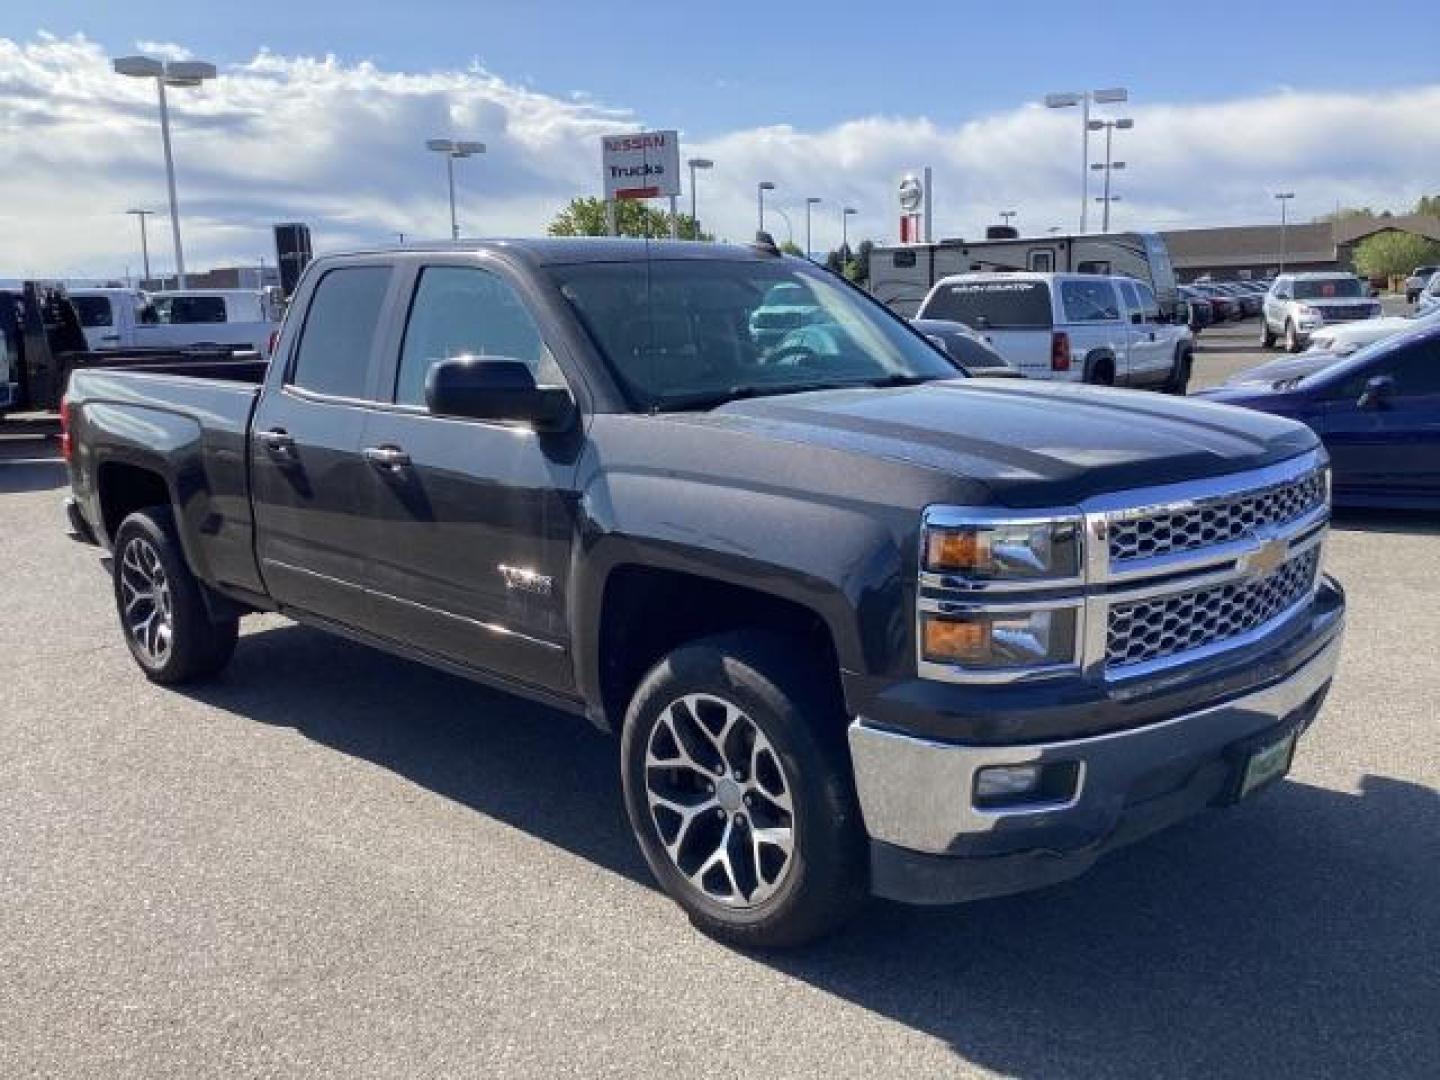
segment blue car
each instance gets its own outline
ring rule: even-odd
[[[1429,326],[1385,339],[1345,357],[1323,354],[1299,357],[1261,366],[1234,378],[1226,386],[1198,393],[1204,399],[1242,406],[1303,421],[1320,436],[1332,458],[1335,503],[1360,507],[1440,508],[1440,326]]]

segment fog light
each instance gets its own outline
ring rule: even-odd
[[[1037,764],[1029,765],[995,766],[980,770],[976,776],[975,795],[977,799],[985,800],[1025,795],[1038,789],[1041,777],[1041,766]]]

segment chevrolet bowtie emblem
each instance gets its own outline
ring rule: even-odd
[[[1268,575],[1283,564],[1289,551],[1289,543],[1281,538],[1264,541],[1259,548],[1245,559],[1245,569],[1252,575],[1258,577]]]

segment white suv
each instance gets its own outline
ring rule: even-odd
[[[1380,301],[1370,298],[1368,287],[1352,274],[1336,272],[1312,272],[1279,275],[1263,300],[1261,339],[1263,348],[1272,348],[1279,337],[1289,352],[1299,352],[1308,344],[1311,333],[1325,326],[1379,317],[1382,312]]]
[[[1189,382],[1195,343],[1189,328],[1164,317],[1149,284],[1126,277],[1065,273],[1008,272],[959,274],[941,279],[928,293],[916,318],[957,321],[972,327],[1012,367],[1028,378],[1112,385],[1146,386],[1184,394]]]

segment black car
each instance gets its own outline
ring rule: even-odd
[[[640,852],[659,883],[704,931],[745,947],[796,945],[838,927],[871,894],[929,904],[1003,895],[1075,877],[1107,850],[1280,781],[1332,683],[1344,624],[1344,594],[1320,568],[1329,510],[1324,448],[1305,425],[1248,410],[1084,385],[970,377],[890,310],[807,261],[764,246],[553,237],[323,256],[305,271],[272,358],[197,375],[184,365],[74,372],[64,412],[74,534],[106,548],[119,631],[144,676],[162,685],[213,677],[256,636],[237,637],[240,618],[263,610],[583,716],[620,737],[616,778]],[[773,341],[748,330],[779,299],[824,316]],[[305,673],[253,663],[241,675],[282,699]],[[594,792],[607,839],[609,792]]]
[[[1188,325],[1192,332],[1198,334],[1216,321],[1215,309],[1211,299],[1191,286],[1179,286],[1178,290],[1179,298],[1186,303],[1189,312]]]
[[[992,376],[1013,372],[1016,378],[1024,376],[1013,368],[983,338],[979,333],[967,325],[958,321],[934,319],[911,319],[911,325],[924,334],[945,352],[954,361],[970,372]]]

